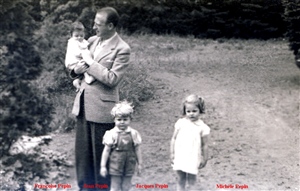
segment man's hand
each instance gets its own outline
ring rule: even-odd
[[[76,74],[81,74],[85,72],[86,72],[86,71],[88,67],[88,65],[82,60],[75,66],[74,71]]]

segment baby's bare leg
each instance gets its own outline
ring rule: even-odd
[[[73,80],[73,86],[76,87],[76,92],[80,89],[81,81],[80,79],[77,79]]]

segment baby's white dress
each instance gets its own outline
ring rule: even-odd
[[[210,129],[203,121],[199,119],[193,122],[186,118],[180,118],[175,124],[175,130],[179,130],[175,141],[174,152],[174,161],[173,170],[179,170],[183,171],[187,173],[194,174],[196,175],[198,172],[198,168],[200,164],[201,160],[201,138],[206,135],[210,134]]]
[[[88,49],[89,42],[86,40],[85,39],[81,42],[72,37],[68,40],[68,42],[65,60],[65,64],[68,69],[73,70],[78,63],[82,60],[82,53],[83,49]],[[95,81],[95,78],[87,73],[86,71],[84,74],[84,79],[86,82],[86,83],[90,84]]]

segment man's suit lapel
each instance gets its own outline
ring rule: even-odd
[[[103,47],[98,55],[94,55],[95,60],[98,62],[104,57],[111,53],[112,51],[113,50],[114,50],[117,44],[118,40],[118,36],[117,34],[114,38],[113,36],[113,40],[112,38],[111,41]],[[95,52],[95,49],[94,50]]]
[[[96,37],[96,38],[91,44],[89,48],[90,52],[94,53],[93,52],[95,51],[98,44],[100,40],[100,37]]]

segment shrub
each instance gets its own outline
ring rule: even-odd
[[[52,105],[48,104],[48,100],[40,94],[39,90],[32,86],[31,81],[35,79],[41,74],[42,68],[42,61],[39,54],[36,50],[34,46],[30,41],[32,34],[37,25],[28,12],[30,5],[27,1],[20,3],[13,2],[5,4],[0,14],[1,20],[0,44],[2,44],[0,55],[0,63],[1,79],[0,88],[0,125],[1,123],[0,140],[1,145],[0,154],[0,159],[7,151],[12,142],[16,140],[21,134],[36,135],[41,135],[49,132],[50,116],[52,109]]]
[[[299,53],[300,45],[300,29],[299,25],[300,19],[300,1],[298,0],[283,0],[283,3],[285,7],[284,16],[285,14],[285,19],[288,24],[288,29],[286,35],[287,36],[289,40],[289,44],[290,48],[295,56],[295,61],[297,66],[300,68],[300,51]]]
[[[38,25],[31,16],[28,11],[32,8],[28,1],[18,2],[10,2],[2,4],[0,15],[1,20],[0,43],[1,44],[0,51],[0,124],[0,140],[1,176],[5,176],[1,179],[0,190],[11,190],[20,189],[19,185],[31,178],[26,176],[18,171],[10,170],[12,165],[10,161],[18,160],[19,164],[23,163],[23,170],[27,172],[34,170],[41,176],[46,172],[38,172],[40,163],[32,162],[36,156],[24,157],[20,155],[16,156],[12,156],[8,155],[8,151],[12,143],[18,139],[22,134],[35,136],[45,134],[51,131],[49,126],[51,119],[52,105],[48,103],[48,98],[41,94],[40,90],[33,86],[32,81],[36,79],[42,73],[42,61],[40,56],[31,40],[34,30]],[[4,177],[13,179],[13,184],[6,184]]]
[[[130,67],[127,74],[124,78],[120,86],[120,98],[121,100],[126,99],[129,101],[131,101],[134,105],[136,107],[140,106],[142,102],[146,101],[153,97],[155,92],[155,88],[148,78],[149,78],[149,76],[146,72],[146,71],[142,69],[142,67],[133,63],[133,65],[130,65]]]

